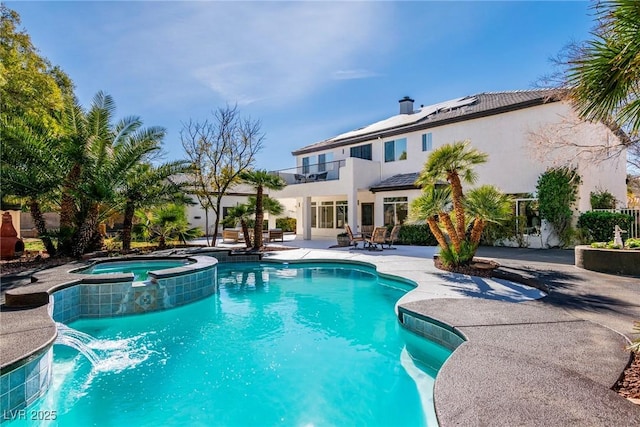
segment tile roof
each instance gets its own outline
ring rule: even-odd
[[[414,173],[398,174],[386,179],[375,185],[370,188],[370,192],[385,191],[408,189],[415,189],[420,188],[415,185],[416,178],[417,179],[420,172],[412,172]]]
[[[392,136],[412,131],[430,128],[454,122],[468,120],[534,106],[561,100],[563,92],[557,89],[534,89],[500,92],[487,92],[455,99],[428,106],[424,106],[412,114],[400,114],[349,132],[301,148],[292,152],[293,155],[308,153],[370,140],[374,138]]]

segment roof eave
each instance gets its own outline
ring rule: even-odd
[[[400,185],[396,186],[372,187],[369,189],[372,193],[381,192],[397,191],[402,190],[418,190],[421,188],[414,185]]]

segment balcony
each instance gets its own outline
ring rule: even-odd
[[[314,164],[274,171],[272,173],[280,177],[289,185],[327,181],[332,181],[340,179],[340,168],[344,167],[346,163],[345,160],[339,160],[330,162]]]

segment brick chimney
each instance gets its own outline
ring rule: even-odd
[[[398,114],[413,114],[413,106],[414,100],[409,97],[410,96],[405,96],[405,97],[400,100],[399,99],[400,109],[400,113]]]

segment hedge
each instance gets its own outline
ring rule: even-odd
[[[428,225],[424,224],[411,224],[407,225],[404,225],[400,228],[399,237],[397,244],[404,245],[435,246],[437,246],[437,241],[431,232]]]
[[[614,228],[617,224],[622,230],[628,230],[633,220],[631,216],[626,214],[602,211],[591,211],[581,214],[578,220],[578,227],[588,233],[593,241],[602,242],[607,242],[614,239]]]
[[[284,218],[276,218],[276,228],[280,228],[281,229],[285,232],[295,232],[296,230],[296,218],[286,217],[282,217]]]

